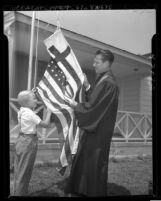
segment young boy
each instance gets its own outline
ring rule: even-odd
[[[34,92],[30,91],[31,90],[27,90],[25,91],[21,91],[18,95],[18,101],[21,106],[20,110],[18,113],[18,121],[20,125],[20,131],[19,135],[15,144],[15,151],[14,172],[14,195],[19,196],[24,196],[28,194],[28,188],[33,169],[37,151],[37,147],[38,139],[36,132],[36,126],[49,127],[49,123],[51,114],[51,111],[47,109],[47,113],[46,120],[42,121],[38,115],[36,115],[32,109],[37,105],[37,100],[35,96]]]

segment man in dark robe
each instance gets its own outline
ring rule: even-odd
[[[78,149],[73,161],[69,178],[67,185],[66,193],[76,195],[92,197],[101,196],[107,196],[108,163],[110,147],[116,119],[118,104],[118,100],[119,90],[114,77],[111,70],[111,66],[114,60],[114,55],[108,50],[100,50],[96,52],[93,66],[97,74],[95,83],[93,87],[86,92],[87,93],[86,102],[77,104],[74,102],[69,103],[74,109],[75,117],[78,121],[78,126],[82,129],[83,133],[79,143]],[[86,78],[85,84],[87,87],[88,82]]]

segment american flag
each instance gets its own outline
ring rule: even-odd
[[[57,29],[54,34],[47,38],[44,42],[47,48],[47,50],[51,57],[46,70],[41,80],[36,87],[38,96],[47,107],[53,112],[54,120],[58,134],[63,134],[65,140],[59,160],[58,166],[61,174],[63,174],[67,166],[71,163],[72,159],[72,155],[76,150],[77,148],[80,130],[74,117],[73,109],[69,105],[69,104],[64,97],[68,97],[69,100],[76,100],[77,102],[81,102],[81,97],[82,87],[84,79],[84,75],[78,62],[71,48],[62,33],[60,29]]]

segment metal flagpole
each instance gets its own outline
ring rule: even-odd
[[[32,68],[33,58],[33,54],[34,42],[33,44],[34,40],[34,35],[35,21],[35,15],[36,11],[33,11],[32,19],[31,30],[30,46],[29,59],[28,75],[28,79],[27,88],[29,90],[31,90],[32,73]]]
[[[38,48],[38,44],[39,40],[38,42],[39,38],[39,11],[36,13],[38,14],[37,23],[37,30],[36,43],[36,50],[35,63],[35,67],[34,80],[34,89],[36,87],[37,81],[37,75],[38,61],[37,62],[38,58],[37,50]]]
[[[57,30],[60,29],[60,22],[59,15],[59,11],[57,11],[56,14],[57,15],[56,22],[57,26]]]

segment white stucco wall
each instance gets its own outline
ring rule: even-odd
[[[144,78],[143,76],[140,82],[140,112],[147,113],[152,113],[152,87],[151,76],[145,76]]]
[[[129,111],[145,113],[151,113],[152,111],[152,97],[151,82],[151,78],[147,76],[143,75],[141,75],[135,74],[137,75],[133,75],[126,77],[118,79],[117,80],[118,84],[120,88],[119,105],[118,109],[121,110],[125,111]]]
[[[135,75],[130,75],[132,76],[125,77],[118,80],[118,84],[120,88],[119,106],[119,110],[130,111],[139,112],[139,105],[140,91],[139,86],[140,88],[140,77]]]

